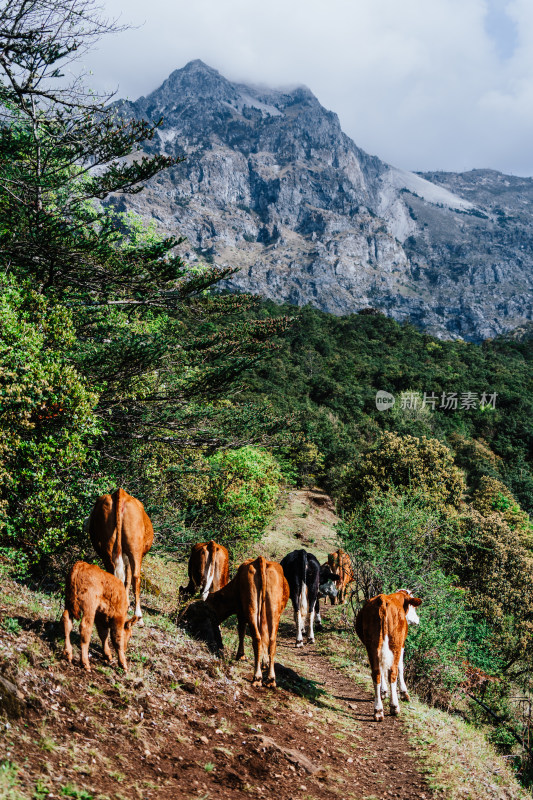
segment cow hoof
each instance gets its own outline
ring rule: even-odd
[[[145,624],[143,619],[142,617],[138,620],[137,625],[139,627],[145,627]]]
[[[255,687],[261,687],[262,685],[262,678],[254,678],[252,681],[252,686]]]
[[[313,638],[308,638],[308,644],[313,644],[315,643],[315,639]]]
[[[271,678],[270,678],[266,680],[265,685],[266,686],[269,688],[276,688],[276,680]]]
[[[376,722],[383,721],[384,719],[384,715],[383,711],[375,711],[374,714],[374,719]]]
[[[296,643],[296,647],[298,648],[302,648],[304,645],[303,640],[301,641],[297,641]]]
[[[403,701],[410,702],[410,697],[408,693],[406,692],[400,692],[400,697]]]
[[[390,711],[391,716],[398,716],[400,712],[399,707],[400,706],[391,706]]]

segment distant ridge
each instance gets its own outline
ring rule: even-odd
[[[156,220],[163,230],[187,235],[186,258],[235,265],[242,270],[227,283],[232,290],[250,291],[280,302],[312,305],[338,315],[373,306],[398,320],[407,320],[441,338],[481,339],[502,334],[533,320],[533,180],[481,169],[465,173],[412,173],[395,168],[361,150],[341,129],[337,115],[323,108],[307,86],[275,89],[232,82],[198,59],[171,73],[159,88],[134,102],[120,102],[121,113],[154,120],[165,119],[149,148],[186,156],[186,162],[154,178],[143,193],[115,202]]]

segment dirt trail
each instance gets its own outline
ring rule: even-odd
[[[337,669],[312,644],[300,649],[295,648],[294,625],[291,620],[292,608],[289,615],[287,611],[280,626],[278,642],[278,656],[280,663],[289,660],[299,664],[301,674],[317,683],[324,693],[321,698],[327,703],[329,697],[334,701],[338,711],[357,738],[357,748],[351,750],[351,755],[346,764],[345,780],[351,796],[367,798],[414,800],[429,798],[432,794],[421,772],[415,753],[408,740],[400,719],[387,716],[381,724],[373,721],[373,700],[371,694]],[[328,612],[323,610],[322,620],[327,624]]]

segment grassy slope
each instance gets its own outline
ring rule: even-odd
[[[151,592],[144,595],[147,627],[135,630],[129,649],[130,676],[102,664],[97,644],[92,648],[93,670],[90,676],[62,661],[61,598],[33,592],[5,578],[0,596],[0,674],[15,681],[26,697],[27,711],[21,719],[0,719],[0,798],[10,800],[72,797],[78,800],[140,798],[233,798],[251,796],[287,798],[355,798],[346,757],[357,752],[361,738],[361,728],[338,707],[333,696],[321,697],[324,692],[301,667],[295,652],[284,646],[278,674],[279,692],[250,689],[251,664],[216,659],[176,628],[172,618],[177,605],[176,588],[185,578],[185,565],[150,556],[144,564]],[[476,800],[530,797],[517,784],[506,765],[479,732],[457,719],[414,702],[405,708],[404,722],[432,786],[441,797]],[[304,492],[291,492],[256,551],[278,557],[299,546],[309,547],[322,560],[335,544],[333,511],[319,498],[309,499]],[[354,638],[348,611],[328,607],[326,630],[317,636],[317,649],[354,681],[369,683],[364,655]],[[232,620],[223,633],[230,654],[237,640]]]

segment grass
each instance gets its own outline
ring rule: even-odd
[[[12,762],[8,760],[2,760],[0,763],[0,797],[4,800],[23,800],[22,796],[19,792],[17,788],[19,784],[18,775],[18,767]]]
[[[284,495],[278,509],[261,540],[253,546],[253,554],[276,560],[280,560],[289,552],[302,547],[312,552],[321,563],[327,560],[327,555],[338,548],[337,536],[334,526],[337,519],[331,511],[316,506],[308,500],[307,490],[291,490]]]

